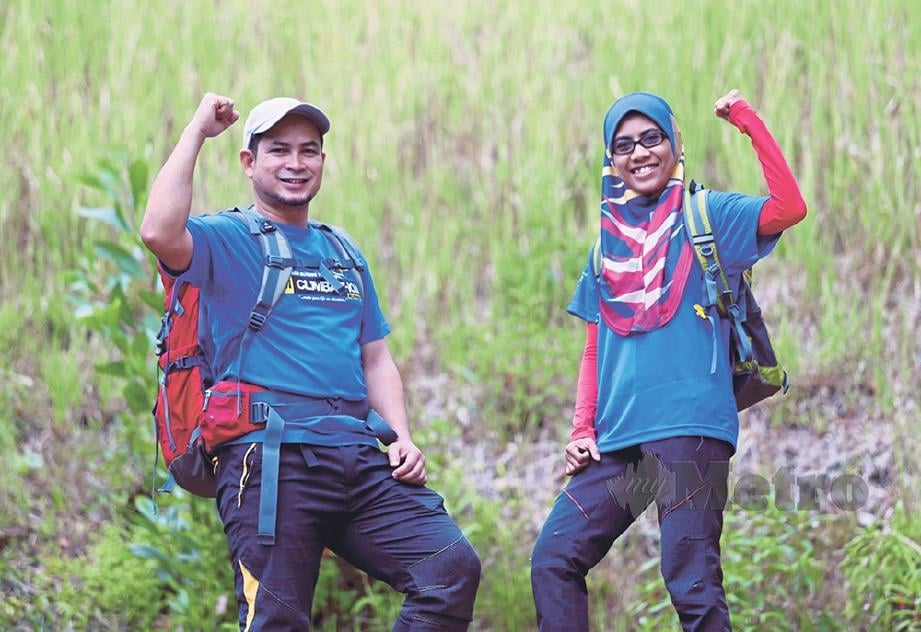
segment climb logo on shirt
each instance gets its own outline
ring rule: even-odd
[[[344,273],[339,270],[333,271],[334,277],[343,284],[342,288],[338,289],[318,272],[313,270],[294,270],[286,285],[285,293],[298,295],[304,300],[332,301],[361,300],[361,295],[357,285],[346,278]]]

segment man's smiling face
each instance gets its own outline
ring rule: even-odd
[[[255,155],[247,150],[241,153],[244,171],[251,180],[255,197],[264,207],[282,212],[305,208],[320,189],[325,155],[322,150],[321,136],[315,125],[305,117],[297,114],[288,114],[260,137]]]

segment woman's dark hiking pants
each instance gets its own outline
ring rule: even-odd
[[[531,580],[540,631],[585,631],[589,629],[586,575],[607,553],[616,540],[654,499],[657,503],[661,540],[661,572],[684,631],[731,631],[728,609],[722,585],[719,541],[722,528],[722,513],[727,497],[727,482],[732,446],[720,440],[697,437],[678,437],[648,443],[602,455],[600,463],[593,462],[574,476],[558,497],[542,529],[532,553]]]
[[[393,630],[406,631],[462,631],[468,629],[480,576],[480,562],[474,550],[444,509],[442,498],[430,489],[393,480],[387,456],[372,445],[333,447],[283,444],[279,472],[275,545],[267,546],[256,541],[260,488],[262,444],[239,444],[222,449],[218,455],[218,506],[228,540],[235,577],[241,630],[307,630],[310,626],[311,605],[323,550],[328,548],[351,564],[407,595]]]

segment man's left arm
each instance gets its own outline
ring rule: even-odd
[[[412,484],[421,485],[426,484],[425,458],[422,452],[412,441],[407,418],[402,381],[385,339],[381,338],[361,345],[361,354],[368,393],[369,406],[378,412],[391,426],[399,438],[388,447],[389,464],[394,468],[392,475],[398,480]]]

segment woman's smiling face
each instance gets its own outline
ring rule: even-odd
[[[624,117],[614,134],[612,145],[619,139],[628,139],[636,142],[632,152],[625,154],[613,154],[613,161],[618,174],[628,188],[641,195],[654,196],[664,189],[677,163],[678,158],[667,136],[652,120],[638,113],[631,113]],[[664,136],[664,141],[648,149],[637,141],[650,131],[658,132]]]

